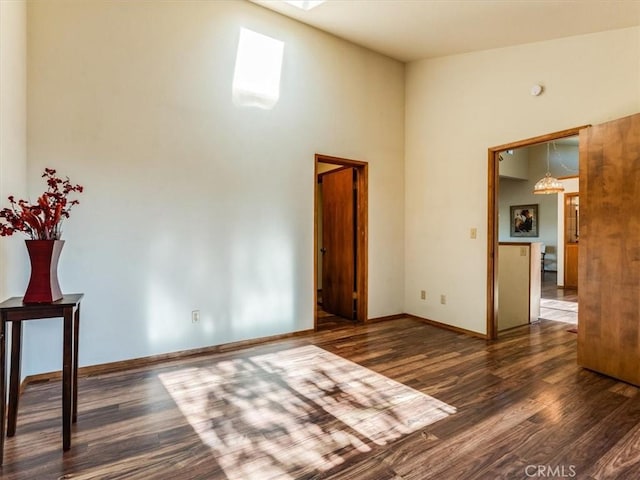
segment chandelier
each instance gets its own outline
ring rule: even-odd
[[[562,183],[556,178],[551,175],[550,170],[550,164],[549,143],[547,143],[547,171],[544,177],[535,184],[533,194],[549,194],[560,193],[564,191],[564,187]]]

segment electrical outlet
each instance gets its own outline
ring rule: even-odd
[[[423,300],[426,300],[426,292],[425,290],[421,290],[420,294],[420,298]]]
[[[446,296],[445,294],[441,294],[440,297],[440,303],[444,305],[446,304]]]
[[[193,310],[192,313],[192,323],[198,323],[200,320],[200,311],[198,310]]]

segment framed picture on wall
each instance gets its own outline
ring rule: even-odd
[[[531,204],[529,205],[522,205],[510,206],[510,216],[511,222],[510,233],[511,237],[539,237],[538,226],[538,204]]]

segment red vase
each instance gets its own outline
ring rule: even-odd
[[[59,284],[57,274],[58,261],[64,242],[63,240],[25,240],[29,255],[31,266],[31,274],[29,283],[23,299],[23,303],[49,303],[61,299],[63,296]]]

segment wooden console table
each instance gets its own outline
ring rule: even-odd
[[[22,331],[22,321],[52,318],[63,318],[63,356],[62,379],[62,419],[63,451],[69,450],[71,445],[71,425],[77,421],[77,383],[80,304],[83,294],[68,294],[58,301],[47,303],[24,304],[21,297],[13,297],[0,304],[1,327],[0,336],[0,466],[3,460],[5,415],[8,416],[6,437],[15,436],[19,396]],[[6,414],[6,345],[7,325],[13,321],[11,331],[11,346],[9,396],[8,414]]]

